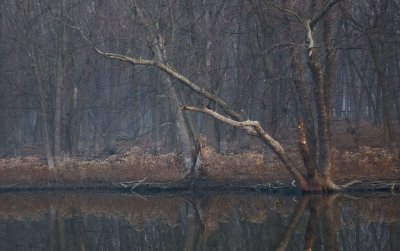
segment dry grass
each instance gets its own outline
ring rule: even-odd
[[[142,152],[137,148],[132,151],[124,154],[120,156],[114,155],[104,160],[87,160],[81,161],[77,159],[65,158],[62,162],[61,167],[57,169],[57,176],[60,181],[73,182],[77,180],[84,182],[94,183],[99,182],[115,182],[139,180],[140,179],[149,178],[149,181],[160,182],[174,181],[181,178],[183,174],[179,159],[177,155],[172,153],[155,156]]]
[[[400,177],[399,165],[400,163],[399,154],[395,152],[391,152],[382,148],[375,148],[366,146],[362,146],[356,151],[345,151],[343,152],[335,151],[335,161],[334,176],[340,179],[348,179],[366,177]]]
[[[29,157],[7,158],[0,159],[0,184],[4,186],[15,185],[32,185],[49,182],[55,182],[63,184],[83,184],[114,183],[130,181],[137,181],[147,178],[147,182],[174,182],[182,180],[186,174],[177,154],[172,153],[154,156],[137,150],[118,156],[112,156],[103,160],[85,160],[74,158],[63,158],[59,167],[53,172],[49,171],[44,159],[33,156]],[[250,152],[235,154],[221,154],[208,147],[204,149],[203,162],[207,175],[207,179],[211,181],[248,181],[260,183],[265,182],[273,183],[277,182],[287,183],[292,181],[291,176],[279,160],[272,154],[264,155],[260,153]],[[333,175],[336,180],[346,180],[367,177],[400,177],[399,165],[400,161],[399,155],[380,148],[373,148],[364,146],[355,151],[346,151],[342,152],[335,150],[334,155],[335,166]],[[300,163],[300,157],[293,152],[292,156]]]
[[[265,174],[266,168],[264,161],[264,157],[261,153],[250,152],[235,154],[220,154],[215,151],[211,148],[206,147],[204,150],[203,161],[205,165],[206,171],[209,177],[217,180],[226,179],[226,177],[230,177],[231,179],[235,179],[258,180],[263,179]]]
[[[49,172],[44,158],[33,156],[9,158],[0,158],[0,186],[11,186],[43,184],[49,182],[54,182],[70,184],[83,184],[114,183],[141,180],[145,178],[149,182],[176,182],[182,180],[187,174],[177,154],[173,153],[158,155],[149,154],[136,147],[130,151],[120,155],[114,155],[104,159],[61,158],[58,167],[54,172]],[[339,150],[334,150],[334,160],[335,166],[333,175],[335,180],[345,180],[369,177],[377,178],[382,177],[400,178],[400,152],[389,152],[383,148],[382,136],[378,129],[366,126],[363,130],[360,139],[361,147],[355,145],[353,135],[345,134],[345,128],[335,126],[334,146]],[[208,181],[249,181],[257,183],[287,183],[292,181],[291,176],[274,154],[262,153],[260,149],[242,153],[218,153],[211,148],[205,147],[202,158]],[[301,165],[301,159],[297,152],[296,135],[288,136],[284,144],[289,144],[288,150],[294,159]]]
[[[58,161],[60,164],[54,172],[50,172],[47,167],[45,160],[34,156],[30,157],[4,158],[0,159],[0,184],[3,186],[9,185],[30,184],[36,184],[46,182],[52,182],[78,184],[109,183],[139,180],[147,177],[150,182],[164,182],[180,180],[184,175],[177,154],[167,154],[156,156],[142,152],[135,148],[134,151],[128,152],[120,156],[112,156],[103,160],[85,160],[66,157]]]

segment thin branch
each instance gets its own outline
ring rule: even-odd
[[[269,48],[265,49],[265,52],[264,50],[263,55],[269,54],[271,52],[276,49],[288,48],[295,47],[305,47],[306,49],[306,44],[300,44],[292,42],[285,42],[283,43],[277,44]]]
[[[317,16],[310,21],[310,26],[312,30],[316,24],[329,12],[331,8],[339,2],[344,1],[342,0],[334,0],[327,4],[327,5]]]
[[[199,95],[208,99],[215,102],[219,106],[221,107],[223,111],[233,118],[239,120],[244,120],[243,116],[232,109],[230,107],[226,102],[216,95],[204,89],[197,85],[187,78],[175,70],[172,66],[154,61],[155,60],[148,60],[140,58],[137,58],[119,54],[111,53],[104,52],[97,48],[93,46],[93,49],[99,54],[107,58],[121,61],[129,63],[133,65],[139,65],[150,66],[155,67],[163,71],[186,86]]]
[[[235,111],[222,99],[216,95],[202,88],[184,76],[182,75],[171,66],[166,64],[157,62],[153,60],[148,60],[140,58],[132,57],[120,54],[103,52],[103,51],[93,45],[93,44],[80,27],[71,25],[67,25],[70,27],[79,31],[83,39],[99,54],[107,58],[130,63],[130,64],[135,65],[139,65],[150,66],[155,67],[163,71],[189,88],[193,91],[201,96],[206,98],[216,103],[227,114],[231,117],[235,119],[240,121],[244,120],[244,116],[241,114]]]
[[[80,27],[70,25],[68,26],[79,31],[82,37],[90,46],[93,49],[99,54],[107,58],[129,63],[133,65],[137,65],[150,66],[155,67],[163,71],[186,86],[199,95],[208,99],[215,102],[226,113],[231,117],[237,120],[244,120],[244,116],[230,108],[230,106],[222,99],[216,95],[202,88],[184,76],[182,75],[171,66],[166,64],[157,62],[153,60],[148,60],[140,58],[133,57],[120,54],[103,52],[103,51],[96,47],[94,45],[88,38]]]
[[[272,6],[282,11],[294,16],[299,22],[300,23],[304,26],[305,24],[305,22],[301,16],[296,12],[290,9],[287,9],[273,3],[271,3]]]

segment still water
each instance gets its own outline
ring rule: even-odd
[[[400,250],[400,196],[387,194],[364,194],[317,196],[293,196],[270,194],[210,194],[198,196],[168,194],[141,196],[130,194],[108,193],[0,193],[0,250],[172,250],[302,250],[306,249],[319,250]]]

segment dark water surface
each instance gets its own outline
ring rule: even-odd
[[[153,195],[141,197],[130,194],[106,193],[0,193],[0,250],[175,250],[302,250],[310,248],[314,250],[400,250],[400,195],[379,194],[315,196],[288,196],[272,194],[212,194],[199,196],[179,195]]]

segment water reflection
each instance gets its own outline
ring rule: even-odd
[[[315,195],[298,197],[260,194],[215,194],[204,196],[195,196],[154,195],[143,198],[131,195],[92,193],[63,193],[59,194],[37,193],[24,193],[4,194],[0,195],[0,250],[400,250],[400,196],[354,196],[342,195],[320,196]]]

